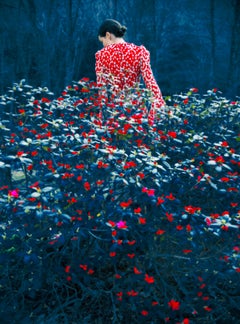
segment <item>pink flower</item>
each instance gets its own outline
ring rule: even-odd
[[[207,217],[205,220],[207,225],[210,226],[212,222],[210,218]]]
[[[19,190],[17,189],[13,189],[15,190],[11,190],[8,192],[8,196],[10,197],[17,198],[19,197]]]
[[[120,220],[122,221],[120,221],[115,225],[120,229],[126,229],[127,228],[126,221]]]

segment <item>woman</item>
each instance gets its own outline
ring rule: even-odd
[[[153,103],[152,103],[149,115],[149,121],[153,122],[155,112],[155,108],[163,107],[165,104],[162,94],[153,75],[150,63],[150,54],[144,46],[138,46],[131,43],[125,42],[124,38],[127,28],[115,20],[111,19],[108,19],[103,22],[99,29],[98,36],[103,45],[103,49],[102,49],[96,53],[96,65],[95,67],[97,79],[97,83],[99,87],[106,85],[111,87],[114,94],[122,94],[129,89],[134,88],[135,85],[140,82],[141,76],[146,86],[151,92],[153,96]]]

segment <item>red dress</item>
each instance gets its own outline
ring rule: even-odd
[[[97,79],[97,83],[99,86],[106,85],[110,85],[117,93],[125,89],[133,88],[140,80],[141,76],[146,86],[152,93],[154,97],[153,109],[162,107],[165,103],[161,92],[153,75],[150,63],[150,52],[143,46],[138,46],[131,43],[124,42],[122,43],[112,44],[105,47],[96,53],[96,63],[95,67]]]

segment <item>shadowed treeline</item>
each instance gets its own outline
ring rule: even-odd
[[[182,91],[190,87],[197,87],[203,91],[215,87],[219,88],[225,95],[232,96],[239,95],[240,91],[240,2],[236,0],[204,0],[200,2],[196,0],[103,0],[86,1],[80,0],[54,0],[50,1],[26,0],[0,0],[0,93],[4,92],[7,87],[23,78],[33,86],[48,86],[53,92],[60,92],[69,82],[85,77],[95,80],[95,73],[94,69],[95,59],[94,55],[101,45],[96,37],[99,24],[106,18],[115,18],[128,27],[127,41],[145,45],[151,51],[151,60],[153,71],[164,95]]]

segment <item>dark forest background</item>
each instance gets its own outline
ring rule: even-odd
[[[95,52],[102,47],[97,38],[98,27],[104,19],[109,18],[117,19],[128,27],[127,41],[145,45],[151,53],[151,62],[153,71],[164,95],[171,94],[193,87],[199,88],[202,92],[215,87],[222,91],[224,95],[233,97],[240,94],[240,0],[100,0],[0,0],[0,93],[4,92],[13,82],[17,82],[24,78],[28,84],[35,86],[47,86],[51,91],[58,93],[73,80],[77,81],[83,77],[89,77],[91,81],[95,79]]]

